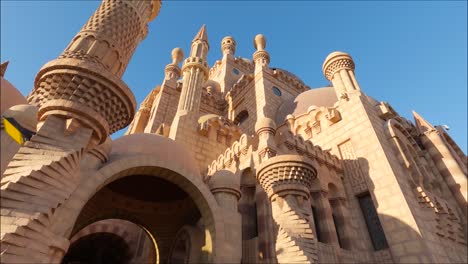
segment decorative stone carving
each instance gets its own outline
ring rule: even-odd
[[[273,217],[278,226],[278,231],[275,245],[277,257],[279,263],[313,263],[317,262],[317,243],[313,231],[313,218],[311,206],[309,198],[309,191],[313,180],[317,177],[317,173],[308,160],[300,156],[290,155],[284,155],[271,158],[261,164],[257,172],[257,178],[267,193],[271,200]]]

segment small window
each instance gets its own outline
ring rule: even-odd
[[[238,75],[240,73],[238,69],[234,68],[233,71],[234,74]]]
[[[283,95],[282,94],[281,90],[277,87],[276,86],[272,86],[274,87],[272,88],[275,95],[279,96]]]
[[[222,71],[220,71],[222,70],[218,71],[217,76],[218,77],[221,75]]]
[[[238,114],[234,120],[234,124],[239,125],[243,123],[249,116],[248,112],[245,110],[242,111]]]

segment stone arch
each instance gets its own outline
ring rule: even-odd
[[[199,253],[195,250],[204,242],[200,240],[203,238],[203,237],[199,228],[191,226],[183,226],[178,232],[176,236],[175,241],[171,249],[169,256],[168,263],[172,263],[174,264],[181,263],[191,263],[199,259]]]
[[[223,229],[223,222],[216,213],[218,206],[214,198],[208,188],[202,181],[198,173],[186,167],[181,166],[174,160],[170,161],[161,159],[157,159],[152,155],[129,155],[116,160],[111,160],[98,171],[90,175],[86,175],[87,179],[81,182],[77,189],[67,202],[65,212],[55,218],[58,219],[67,217],[69,221],[56,221],[54,228],[58,233],[63,233],[67,238],[71,233],[79,214],[87,202],[100,190],[108,184],[118,179],[125,177],[130,177],[135,174],[159,177],[168,181],[178,186],[188,194],[199,209],[206,228],[205,233],[205,245],[203,249],[207,262],[215,262],[217,253],[225,242],[224,233],[218,231]]]
[[[128,220],[113,218],[115,219],[109,219],[99,220],[87,225],[83,228],[75,232],[71,237],[70,242],[71,248],[74,243],[87,236],[100,233],[110,233],[119,237],[129,246],[129,251],[131,258],[131,263],[136,263],[144,261],[148,261],[150,263],[159,263],[159,254],[156,240],[149,230],[138,223]],[[144,252],[147,256],[142,256]],[[143,248],[144,246],[148,246],[147,248]],[[142,240],[142,234],[144,235]]]

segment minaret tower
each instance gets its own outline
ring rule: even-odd
[[[104,142],[110,134],[128,125],[134,116],[135,108],[135,100],[133,94],[121,78],[137,46],[147,35],[147,24],[156,17],[162,4],[159,0],[104,0],[100,6],[59,57],[43,66],[37,75],[33,90],[28,99],[30,103],[39,106],[37,134],[24,144],[9,164],[3,175],[1,182],[1,221],[2,225],[1,244],[2,251],[0,263],[59,263],[70,244],[67,235],[53,228],[60,219],[56,219],[58,212],[65,210],[62,205],[76,189],[81,179],[80,164],[82,154]],[[32,181],[37,188],[29,187]]]
[[[180,130],[193,130],[197,128],[197,120],[199,115],[199,111],[203,84],[209,78],[209,71],[206,59],[209,47],[206,29],[206,25],[203,25],[193,40],[189,57],[185,60],[182,67],[183,81],[182,90],[179,101],[177,112],[171,127],[170,136],[171,139],[186,141],[181,136]]]
[[[355,64],[352,58],[349,54],[342,52],[336,51],[327,56],[323,64],[322,70],[327,80],[331,81],[336,92],[338,100],[347,100],[349,95],[355,93],[360,93],[360,87],[358,83],[354,74]]]

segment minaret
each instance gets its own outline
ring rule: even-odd
[[[348,96],[353,93],[360,91],[360,88],[355,77],[354,72],[355,66],[354,62],[352,58],[349,54],[342,52],[336,51],[328,55],[324,61],[322,69],[326,79],[332,82],[334,88],[338,98],[341,100],[343,99],[347,100]]]
[[[120,78],[123,74],[136,47],[147,34],[147,24],[157,16],[161,5],[159,0],[148,1],[124,0],[117,1],[104,0],[100,6],[59,57],[43,66],[37,75],[33,90],[28,99],[30,103],[38,106],[38,122],[36,135],[24,144],[10,162],[1,179],[1,221],[2,225],[1,246],[1,263],[59,263],[70,244],[65,234],[53,229],[56,213],[63,210],[61,206],[76,189],[81,179],[80,163],[83,152],[94,149],[98,144],[104,143],[110,134],[128,125],[134,116],[135,100],[131,91]],[[35,182],[36,189],[31,191],[30,183]],[[15,221],[10,220],[15,216]]]
[[[137,46],[147,35],[147,23],[156,17],[159,11],[161,3],[157,0],[151,1],[118,1],[104,0],[92,16],[74,38],[59,58],[48,63],[39,71],[35,80],[35,87],[28,100],[39,107],[38,117],[40,122],[44,121],[50,115],[58,116],[92,129],[95,144],[104,142],[108,135],[128,125],[134,116],[135,110],[135,99],[129,88],[120,78],[123,74]]]
[[[193,40],[189,57],[184,61],[182,69],[183,78],[182,91],[180,97],[176,115],[171,126],[170,138],[177,140],[180,129],[187,129],[192,130],[198,126],[196,122],[199,114],[199,112],[202,90],[202,86],[209,76],[209,71],[206,59],[209,47],[206,29],[206,25],[203,25]]]

